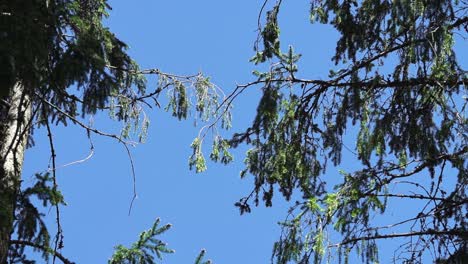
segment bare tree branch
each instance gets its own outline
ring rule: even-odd
[[[468,239],[468,231],[460,229],[444,230],[439,230],[427,229],[429,230],[416,232],[398,233],[382,235],[374,235],[352,238],[344,240],[340,243],[335,244],[328,247],[338,247],[346,244],[350,244],[355,243],[361,241],[373,240],[378,239],[385,239],[402,237],[423,236],[429,235],[436,236],[441,236],[446,235],[453,236],[457,236],[463,239]]]

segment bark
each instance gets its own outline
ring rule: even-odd
[[[31,103],[27,94],[24,86],[21,82],[17,82],[10,90],[9,105],[2,108],[0,128],[0,264],[7,263],[8,251],[10,244],[11,235],[13,231],[15,208],[17,195],[20,188],[22,167],[25,149],[29,134],[29,124],[31,117]],[[0,89],[7,89],[4,87],[0,87]]]

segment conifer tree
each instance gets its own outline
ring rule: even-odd
[[[217,88],[204,75],[181,76],[165,73],[157,69],[141,70],[126,52],[128,46],[103,25],[103,18],[107,17],[110,7],[105,0],[9,0],[0,2],[0,87],[0,263],[30,263],[24,252],[26,246],[43,253],[44,260],[52,257],[66,263],[72,263],[59,253],[63,238],[60,223],[60,207],[64,202],[64,198],[57,185],[55,174],[55,157],[54,142],[50,127],[54,125],[72,125],[81,127],[85,133],[112,138],[126,148],[133,143],[128,140],[131,133],[138,132],[139,140],[143,142],[149,123],[144,113],[145,108],[160,107],[158,97],[163,91],[170,95],[166,109],[179,119],[187,118],[190,101],[196,105],[195,113],[204,121],[213,118],[229,122],[228,111],[222,111],[223,115],[218,117],[215,113],[218,108],[220,99]],[[52,164],[49,172],[36,175],[37,181],[33,186],[21,188],[21,176],[24,150],[35,143],[31,134],[38,127],[48,131]],[[139,241],[129,250],[120,245],[110,263],[154,263],[154,253],[160,258],[160,253],[170,252],[155,236],[169,228],[156,229],[156,223],[152,230],[142,234]],[[114,119],[124,123],[121,134],[114,134],[99,130],[84,121],[87,116],[93,115],[99,111],[106,111]],[[54,236],[49,234],[40,209],[33,203],[36,198],[46,206],[53,206],[56,212],[58,233]],[[145,76],[149,74],[157,75],[158,79],[154,89],[147,91]],[[193,98],[189,97],[188,89],[193,89]]]
[[[253,176],[255,183],[251,193],[236,203],[242,213],[251,211],[251,206],[262,202],[267,206],[272,206],[272,197],[277,189],[286,200],[296,200],[282,226],[282,233],[273,250],[272,261],[276,263],[326,263],[347,262],[350,255],[355,248],[365,263],[378,263],[379,252],[392,250],[379,248],[380,240],[393,239],[400,246],[395,248],[395,263],[422,263],[425,256],[441,263],[463,263],[467,262],[468,220],[467,174],[468,126],[466,115],[468,88],[467,71],[460,66],[454,46],[456,40],[464,42],[459,52],[466,52],[468,22],[466,1],[381,0],[312,0],[310,6],[310,22],[328,25],[339,33],[335,54],[331,59],[336,65],[329,70],[330,74],[319,79],[309,79],[304,73],[314,71],[305,67],[299,68],[300,55],[291,47],[285,47],[280,36],[281,23],[292,14],[283,14],[282,9],[289,2],[280,0],[273,1],[265,0],[259,17],[259,35],[255,45],[256,54],[251,60],[269,71],[255,71],[256,80],[244,85],[239,85],[231,98],[235,98],[246,89],[260,88],[263,92],[253,124],[244,132],[235,134],[229,143],[232,148],[244,143],[251,146],[246,158],[246,169],[240,173],[242,177]],[[407,218],[396,220],[386,214],[398,203],[410,203],[414,205],[412,212],[401,212]],[[360,165],[360,169],[353,171],[340,171],[341,176],[337,177],[336,172],[341,164],[351,162]],[[304,32],[312,42],[319,41],[312,26],[310,32]],[[358,131],[356,136],[349,135],[349,131]]]

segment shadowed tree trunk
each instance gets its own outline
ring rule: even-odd
[[[29,134],[29,124],[31,117],[31,103],[22,83],[18,82],[10,89],[9,102],[4,100],[0,115],[1,122],[0,129],[0,264],[7,263],[8,251],[10,243],[10,238],[13,231],[14,216],[16,199],[20,186],[21,180],[21,174],[25,148]]]

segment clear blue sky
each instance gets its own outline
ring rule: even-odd
[[[136,169],[138,198],[135,202],[132,213],[128,217],[128,209],[132,194],[131,166],[124,148],[113,140],[92,136],[95,147],[95,155],[87,162],[58,170],[58,182],[69,206],[62,207],[62,223],[65,238],[63,254],[78,263],[106,263],[116,244],[129,245],[136,240],[140,232],[149,228],[156,217],[161,217],[163,223],[171,223],[174,227],[162,237],[177,254],[166,255],[163,263],[192,263],[201,248],[207,248],[207,257],[220,264],[243,263],[269,263],[273,243],[279,236],[279,229],[276,223],[284,219],[288,205],[277,196],[272,208],[257,207],[249,214],[241,216],[233,204],[251,191],[252,179],[239,180],[239,172],[243,167],[243,148],[236,151],[234,164],[227,166],[209,163],[207,173],[196,174],[188,169],[188,158],[191,153],[190,144],[199,131],[190,120],[178,121],[163,111],[157,109],[150,113],[151,123],[147,143],[132,149]],[[232,91],[237,83],[243,83],[253,80],[251,73],[255,66],[248,62],[253,55],[253,44],[256,37],[257,16],[263,1],[242,0],[232,1],[203,0],[197,1],[160,1],[156,0],[122,1],[109,1],[113,8],[110,19],[106,22],[115,34],[130,46],[129,52],[143,68],[158,68],[162,71],[183,74],[202,72],[212,77],[212,81],[227,92]],[[280,22],[283,48],[291,43],[302,56],[302,73],[309,78],[325,77],[330,67],[337,34],[330,27],[308,23],[309,1],[288,1],[283,8]],[[56,127],[54,131],[58,166],[86,157],[89,152],[89,143],[83,130],[72,127]],[[26,153],[24,180],[31,183],[34,172],[46,170],[49,158],[48,143],[44,130],[35,133],[36,146]],[[260,91],[253,88],[241,96],[234,106],[233,131],[240,131],[252,121]],[[118,133],[121,124],[109,121],[105,114],[94,116],[96,128]],[[53,227],[54,210],[48,212]],[[341,168],[354,169],[345,161]],[[155,85],[150,78],[149,89]]]

